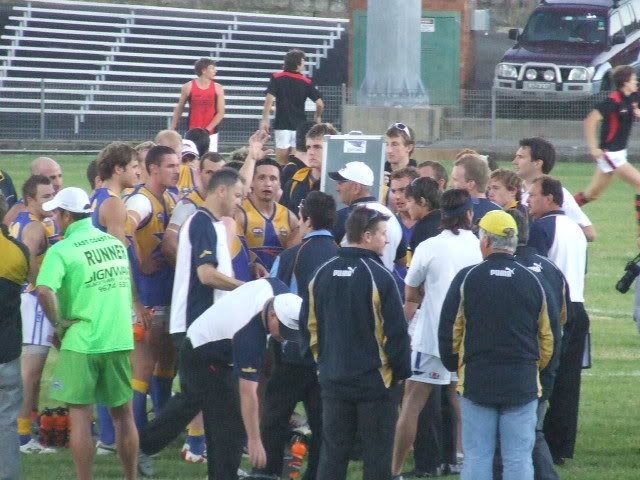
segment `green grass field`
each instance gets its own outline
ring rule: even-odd
[[[622,296],[613,288],[622,273],[625,262],[636,254],[635,237],[634,191],[629,187],[616,181],[598,202],[588,205],[586,209],[598,232],[598,240],[589,246],[589,272],[587,280],[586,303],[592,321],[593,368],[583,372],[583,381],[579,435],[575,458],[559,469],[561,478],[569,480],[626,480],[640,477],[640,336],[632,320],[633,292]],[[52,479],[73,478],[74,472],[70,452],[64,451],[52,456],[24,456],[24,479],[48,478]],[[178,459],[178,443],[162,453],[155,463],[159,478],[205,478],[207,469],[201,465],[187,465]],[[565,163],[557,166],[553,172],[570,191],[577,191],[587,185],[592,172],[592,164],[574,164]],[[65,185],[89,188],[85,176],[85,168],[91,156],[55,156],[64,168]],[[0,167],[12,174],[18,190],[28,173],[28,164],[34,156],[28,155],[0,155]],[[96,458],[96,478],[121,478],[119,467],[114,456]],[[53,404],[48,398],[48,373],[56,356],[54,352],[48,363],[41,395],[41,406]],[[359,464],[352,464],[349,479],[361,478]]]

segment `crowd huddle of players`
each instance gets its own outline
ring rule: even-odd
[[[23,243],[30,262],[20,296],[23,398],[17,417],[17,440],[21,453],[55,453],[31,434],[42,373],[50,346],[61,348],[50,397],[70,405],[72,450],[78,478],[91,478],[93,455],[118,452],[127,478],[155,475],[151,457],[188,429],[181,456],[189,463],[206,463],[210,479],[276,478],[293,473],[288,444],[293,433],[308,449],[305,479],[345,479],[349,459],[363,459],[363,478],[386,480],[462,473],[466,479],[505,478],[559,478],[553,466],[573,457],[577,428],[581,368],[587,365],[589,319],[583,306],[587,242],[595,240],[595,229],[572,195],[552,176],[556,149],[542,138],[522,139],[510,169],[496,168],[487,157],[469,149],[459,152],[450,173],[437,161],[413,161],[415,138],[410,126],[394,122],[386,132],[385,184],[379,199],[371,195],[375,175],[366,163],[352,161],[336,172],[326,172],[346,207],[338,210],[334,197],[319,191],[325,136],[338,133],[331,124],[321,122],[323,103],[311,80],[303,75],[304,53],[287,53],[284,71],[271,75],[262,123],[245,148],[228,158],[217,153],[217,128],[224,116],[224,92],[215,80],[215,63],[205,58],[196,63],[197,78],[184,86],[173,124],[178,129],[184,103],[190,102],[190,125],[183,138],[175,129],[159,132],[154,140],[132,147],[120,141],[107,145],[87,168],[90,195],[75,187],[64,188],[61,165],[47,156],[35,159],[18,202],[3,171],[3,191],[11,207],[4,217],[3,240]],[[597,109],[613,116],[636,73],[614,76],[619,94]],[[276,161],[265,148],[271,129],[268,120],[274,100],[277,106],[274,130]],[[304,101],[309,97],[317,104],[314,122],[305,120]],[[254,470],[249,474],[239,470],[243,448]],[[413,448],[415,470],[403,474],[406,457]],[[607,142],[621,133],[606,122],[603,135]],[[601,167],[626,171],[626,157]],[[97,444],[91,440],[94,405],[99,429]],[[180,373],[181,393],[172,393],[174,376]],[[596,197],[592,190],[577,196],[580,203]],[[593,155],[608,157],[603,144]],[[155,418],[148,420],[148,396]],[[306,415],[294,411],[302,401]]]

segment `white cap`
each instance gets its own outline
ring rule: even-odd
[[[286,293],[275,296],[273,306],[276,315],[281,323],[286,327],[292,330],[299,330],[299,315],[302,303],[301,297],[291,293]]]
[[[187,139],[183,139],[182,142],[182,148],[181,155],[183,156],[187,154],[196,155],[194,156],[199,157],[199,153],[195,144],[193,141]]]
[[[67,187],[57,192],[53,199],[47,202],[43,203],[42,207],[44,211],[52,211],[58,208],[75,213],[91,213],[92,209],[91,202],[86,192],[80,188],[76,187]]]
[[[370,187],[373,186],[374,180],[374,174],[370,167],[363,162],[358,161],[354,161],[348,163],[337,172],[329,172],[329,177],[336,181],[352,181],[359,184]]]

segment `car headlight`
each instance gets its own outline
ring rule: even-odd
[[[595,69],[592,67],[575,67],[570,70],[568,77],[568,81],[589,81],[593,74]]]
[[[534,69],[527,69],[525,73],[525,78],[528,80],[535,80],[537,77],[537,71]]]
[[[555,73],[553,70],[549,69],[547,70],[545,70],[543,74],[543,79],[548,82],[549,82],[553,81],[555,77]]]
[[[501,63],[496,66],[496,76],[506,78],[517,78],[518,72],[516,66],[503,63]]]

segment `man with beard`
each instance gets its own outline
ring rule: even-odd
[[[296,243],[298,232],[298,221],[294,213],[276,202],[276,196],[280,186],[280,167],[274,160],[268,159],[257,161],[251,186],[252,190],[247,199],[243,202],[241,210],[236,216],[239,232],[245,236],[249,249],[257,255],[257,260],[269,271],[277,255],[286,248]]]

